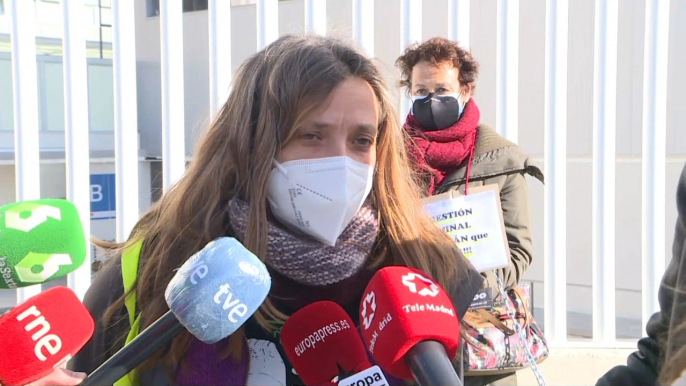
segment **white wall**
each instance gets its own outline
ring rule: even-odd
[[[617,315],[619,335],[641,335],[640,317],[641,263],[641,157],[643,47],[645,0],[620,1],[617,113]],[[594,0],[576,0],[569,3],[568,160],[568,199],[567,296],[571,330],[590,330],[591,294],[591,172],[592,148]],[[542,164],[543,151],[545,0],[520,1],[519,118],[519,144]],[[686,159],[686,90],[686,45],[681,44],[686,37],[686,24],[679,22],[686,17],[686,0],[671,0],[668,108],[666,208],[665,260],[669,260],[676,211],[674,201],[676,181]],[[184,23],[185,79],[187,151],[192,152],[192,138],[200,133],[206,122],[209,96],[207,12],[185,13]],[[141,0],[138,4],[136,29],[139,79],[144,96],[145,141],[141,146],[158,155],[161,147],[159,104],[159,18],[145,16],[145,4]],[[475,99],[479,106],[483,123],[495,125],[496,106],[496,0],[471,1],[471,48],[481,68]],[[393,64],[400,52],[400,0],[375,0],[375,41],[377,62],[398,99],[402,93],[395,87],[399,75]],[[530,185],[535,252],[534,261],[525,278],[536,283],[536,308],[543,306],[543,207],[543,186],[531,178]],[[255,24],[255,6],[232,8],[232,60],[234,72],[241,62],[256,51]],[[422,37],[448,36],[447,0],[423,0]],[[327,25],[331,35],[351,39],[352,5],[350,0],[328,0],[327,5]],[[281,34],[302,32],[303,0],[279,1],[279,30]]]
[[[618,332],[620,336],[639,336],[644,332],[640,322],[641,258],[641,150],[643,51],[645,0],[620,1],[617,112],[617,209],[616,272]],[[591,204],[594,20],[595,4],[593,0],[574,0],[569,3],[568,104],[568,246],[567,250],[569,326],[572,332],[586,334],[591,329]],[[519,118],[519,144],[543,164],[545,0],[520,1]],[[686,0],[671,0],[667,152],[665,260],[670,258],[676,210],[674,201],[677,178],[686,160],[686,91],[686,47],[683,43],[686,36]],[[208,117],[208,47],[207,12],[185,13],[184,24],[186,123],[187,152],[192,153],[192,138],[201,132]],[[136,32],[140,90],[144,131],[141,146],[156,154],[160,154],[159,19],[145,17],[145,4],[138,3]],[[483,123],[494,125],[496,108],[496,0],[471,1],[471,45],[473,54],[481,64],[475,99],[480,108]],[[375,0],[375,45],[377,62],[398,99],[401,93],[396,86],[399,75],[393,64],[400,52],[400,0]],[[536,307],[543,307],[543,207],[543,186],[531,178],[530,187],[535,254],[533,263],[525,277],[536,283]],[[232,8],[232,65],[234,72],[241,62],[256,51],[255,22],[255,6]],[[448,35],[447,0],[423,0],[423,38]],[[327,0],[327,25],[331,35],[351,39],[352,7],[350,0]],[[302,32],[303,0],[279,1],[279,30],[281,34]]]
[[[617,243],[617,310],[619,334],[637,337],[644,329],[640,324],[641,254],[641,157],[642,85],[645,0],[620,1],[617,114]],[[590,330],[591,292],[591,204],[592,116],[594,0],[575,0],[570,2],[568,119],[568,206],[567,291],[570,330],[580,333]],[[519,144],[540,162],[543,156],[545,0],[520,1],[519,118]],[[671,0],[668,106],[665,260],[669,259],[676,211],[674,201],[677,177],[686,160],[686,86],[686,45],[682,44],[686,36],[686,0]],[[142,154],[161,155],[159,17],[146,17],[146,1],[136,1],[136,37],[140,146]],[[207,11],[184,13],[184,60],[186,139],[187,153],[191,155],[195,138],[202,133],[208,119],[208,100],[209,96]],[[475,99],[480,108],[483,123],[495,125],[496,104],[496,0],[472,0],[471,5],[471,48],[481,67]],[[400,52],[400,0],[375,0],[375,34],[376,60],[399,99],[401,92],[396,88],[398,73],[393,63]],[[535,256],[525,278],[536,283],[536,307],[543,307],[543,250],[543,186],[532,178],[530,185]],[[255,6],[232,8],[232,70],[236,70],[245,59],[256,51]],[[327,25],[331,35],[351,39],[352,8],[351,0],[327,0]],[[447,0],[423,0],[423,38],[447,34]],[[302,0],[279,1],[279,30],[281,34],[301,32],[304,12]],[[43,197],[64,195],[64,164],[43,164],[40,169]],[[0,205],[14,200],[13,166],[0,166]],[[141,163],[140,199],[141,211],[149,205],[150,186],[149,165]],[[102,167],[111,171],[112,164],[92,164],[92,173]],[[105,224],[93,222],[94,235]]]

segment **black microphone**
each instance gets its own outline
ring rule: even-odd
[[[79,386],[111,385],[123,377],[157,351],[167,344],[185,328],[201,341],[208,344],[216,343],[232,334],[246,322],[264,301],[271,287],[271,279],[265,266],[259,259],[233,238],[223,237],[211,242],[187,261],[176,273],[166,288],[165,297],[170,310],[152,324],[95,370],[82,382]]]

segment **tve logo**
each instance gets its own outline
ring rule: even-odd
[[[431,280],[417,273],[410,272],[402,276],[402,281],[403,285],[407,286],[412,293],[417,293],[422,296],[428,296],[435,297],[439,292],[439,287]],[[420,288],[418,291],[418,286]]]
[[[191,263],[191,269],[192,271],[190,275],[190,281],[193,285],[197,284],[199,280],[205,278],[209,271],[208,267],[201,258]]]
[[[222,304],[220,299],[222,295],[226,295],[226,298],[222,306],[223,309],[226,310],[230,309],[228,316],[228,320],[233,323],[237,323],[238,319],[235,317],[242,318],[246,315],[248,309],[246,305],[241,302],[238,298],[234,298],[233,294],[230,290],[230,284],[224,284],[220,286],[219,291],[215,294],[214,299],[215,304]]]
[[[222,304],[221,296],[226,295],[225,299],[222,306],[223,310],[230,310],[228,314],[228,320],[233,323],[237,323],[238,319],[235,317],[242,318],[246,315],[248,310],[246,305],[236,298],[230,290],[230,285],[225,283],[219,286],[219,290],[215,294],[213,299],[216,304]],[[198,259],[197,261],[192,262],[190,278],[191,284],[196,285],[198,281],[206,277],[209,271],[207,264],[202,259]]]
[[[34,330],[34,332],[31,338],[36,343],[34,349],[35,357],[41,361],[46,361],[48,357],[43,353],[44,349],[50,356],[57,354],[62,347],[62,341],[56,334],[49,334],[51,327],[50,325],[35,305],[27,309],[16,317],[17,321],[21,322],[30,316],[29,323],[24,326],[24,330],[30,333]]]

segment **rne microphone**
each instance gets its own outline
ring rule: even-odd
[[[246,322],[264,301],[271,287],[271,280],[266,267],[259,259],[234,238],[222,237],[211,242],[185,262],[178,270],[166,288],[165,298],[170,310],[144,330],[140,334],[91,373],[80,385],[111,385],[128,373],[167,344],[185,328],[199,340],[208,344],[213,344],[231,335]]]
[[[62,277],[80,267],[85,261],[87,249],[85,236],[79,215],[74,205],[70,201],[59,199],[41,199],[37,200],[17,202],[0,207],[0,289],[13,289],[42,283]]]
[[[73,291],[65,287],[53,287],[34,296],[13,308],[0,318],[0,347],[3,351],[0,357],[0,385],[25,385],[44,377],[66,362],[83,347],[92,336],[94,329],[94,320]]]
[[[456,313],[449,297],[441,287],[426,274],[419,270],[396,266],[382,268],[373,276],[364,292],[360,308],[360,320],[363,339],[374,360],[391,375],[408,380],[415,379],[421,386],[438,385],[462,385],[451,363],[450,359],[455,357],[459,345],[460,327]]]
[[[283,325],[280,335],[285,354],[304,383],[311,386],[332,385],[346,386],[350,385],[383,386],[389,385],[379,366],[371,366],[365,349],[356,328],[348,314],[336,303],[329,301],[320,301],[308,305],[292,315]]]

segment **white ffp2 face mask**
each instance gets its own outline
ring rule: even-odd
[[[275,167],[272,171],[269,179],[267,196],[273,215],[281,222],[295,230],[305,233],[327,245],[334,246],[338,238],[364,203],[372,188],[374,170],[373,166],[358,162],[346,156],[297,160],[280,164],[274,160]]]

